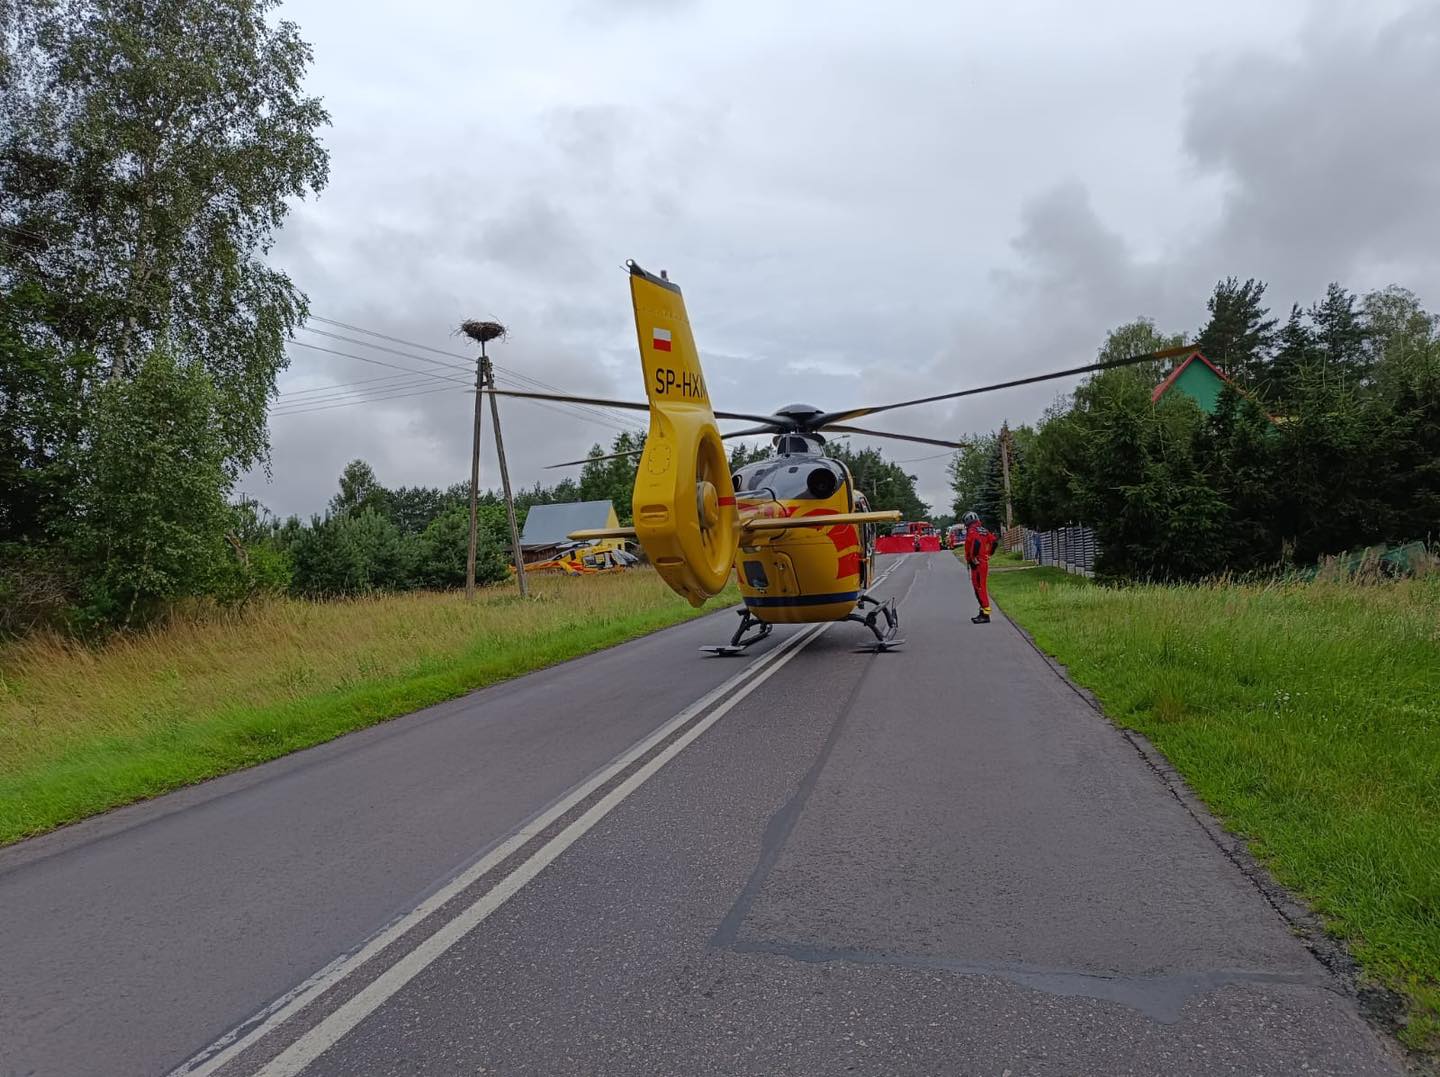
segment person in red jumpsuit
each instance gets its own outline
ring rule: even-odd
[[[979,606],[979,612],[971,621],[976,624],[989,623],[991,610],[987,587],[988,567],[990,555],[998,545],[998,536],[988,531],[982,524],[978,515],[974,511],[965,513],[961,520],[965,528],[964,539],[965,560],[970,571],[971,580]]]

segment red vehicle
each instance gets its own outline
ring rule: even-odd
[[[897,553],[938,551],[941,547],[939,533],[929,521],[912,521],[896,524],[888,535],[880,536],[875,549],[880,553]]]

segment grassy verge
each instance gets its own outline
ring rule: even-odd
[[[156,630],[90,649],[55,637],[36,636],[0,648],[0,845],[109,809],[273,758],[483,686],[615,644],[698,615],[666,588],[652,570],[643,569],[606,576],[534,579],[532,601],[522,602],[508,586],[483,590],[473,605],[457,594],[422,593],[333,602],[277,600],[233,616],[180,619]],[[727,592],[706,610],[739,598]]]
[[[1414,1049],[1440,1051],[1440,576],[1376,586],[1337,584],[1105,588],[1049,567],[992,577],[998,603],[1100,700],[1111,719],[1146,735],[1185,776],[1200,796],[1285,884],[1308,899],[1334,934],[1347,939],[1367,975],[1405,995],[1411,1008],[1400,1038]]]
[[[1024,567],[1029,564],[1018,551],[998,550],[992,556],[990,560],[992,568],[1015,568]]]

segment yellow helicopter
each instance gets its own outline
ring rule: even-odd
[[[875,526],[900,519],[899,511],[872,511],[843,462],[823,455],[824,432],[844,432],[957,448],[963,443],[851,426],[848,421],[865,415],[1185,353],[1190,349],[1173,349],[904,402],[828,412],[810,405],[792,404],[768,415],[712,410],[681,291],[665,272],[655,276],[629,261],[631,291],[648,403],[493,388],[484,389],[499,395],[649,411],[649,426],[631,498],[634,526],[578,531],[567,536],[574,541],[621,538],[637,540],[665,582],[697,608],[724,588],[733,570],[743,598],[740,624],[729,644],[701,648],[711,654],[735,655],[769,635],[773,625],[848,620],[865,625],[875,637],[868,650],[884,651],[902,644],[894,599],[880,601],[867,593],[874,579]],[[723,439],[773,434],[775,455],[731,471]],[[720,434],[716,419],[745,420],[759,425]]]

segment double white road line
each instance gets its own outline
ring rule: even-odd
[[[392,922],[357,950],[339,958],[173,1071],[170,1077],[212,1077],[283,1026],[313,1007],[321,1015],[277,1054],[250,1071],[258,1077],[289,1077],[303,1070],[497,910],[615,808],[828,628],[829,622],[804,630],[762,656],[677,714],[521,828],[407,914]],[[663,748],[469,904],[459,908],[435,930],[376,975],[347,1000],[325,1013],[324,996],[366,966],[597,792],[663,743]]]

